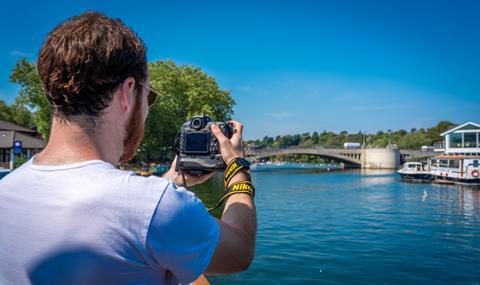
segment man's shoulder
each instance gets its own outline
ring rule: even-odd
[[[122,195],[130,199],[146,199],[157,202],[156,209],[160,208],[167,211],[171,214],[178,211],[183,212],[191,207],[195,208],[199,207],[205,210],[205,207],[197,195],[184,187],[178,186],[169,179],[166,179],[162,177],[154,176],[145,177],[136,175],[134,172],[117,169],[113,171],[117,177],[118,186],[113,188],[121,189]]]
[[[197,196],[186,188],[181,186],[177,186],[171,179],[166,179],[162,177],[152,175],[147,177],[137,175],[132,171],[117,169],[111,169],[111,175],[117,177],[117,183],[119,183],[121,187],[133,191],[141,190],[143,193],[146,190],[153,192],[162,192],[162,203],[180,204],[184,205],[186,201],[196,203],[200,201]]]
[[[146,177],[138,175],[133,171],[117,169],[112,169],[109,171],[112,176],[116,176],[119,180],[119,182],[128,187],[135,187],[139,185],[146,187],[157,187],[162,185],[165,186],[170,183],[169,180],[165,179],[165,178],[153,175]]]
[[[135,194],[150,197],[157,197],[164,194],[162,193],[168,189],[173,189],[177,187],[169,180],[162,177],[152,175],[147,177],[137,175],[132,171],[117,169],[111,168],[113,169],[108,170],[104,178],[107,179],[111,179],[113,189],[118,189],[124,193],[133,195]]]

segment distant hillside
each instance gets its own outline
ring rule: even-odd
[[[422,128],[418,129],[411,129],[410,131],[402,130],[393,131],[389,130],[385,131],[379,131],[374,134],[369,134],[360,132],[356,133],[348,133],[346,130],[339,133],[328,131],[297,134],[272,137],[266,136],[262,139],[252,140],[246,141],[246,144],[253,144],[259,147],[279,147],[302,146],[309,146],[342,147],[345,142],[357,142],[363,144],[365,140],[367,146],[374,147],[385,147],[389,144],[395,144],[401,148],[419,148],[424,145],[432,145],[442,141],[440,134],[456,125],[447,121],[441,121],[436,126],[426,129]]]

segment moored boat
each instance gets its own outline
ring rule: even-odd
[[[480,124],[468,122],[441,134],[444,138],[444,153],[431,158],[428,161],[429,168],[435,182],[440,183],[449,183],[469,185],[480,185]]]
[[[434,182],[441,183],[449,183],[480,186],[480,156],[470,155],[441,155],[429,159],[429,163]]]
[[[406,181],[417,182],[429,182],[432,180],[432,176],[430,172],[427,170],[425,165],[419,162],[406,162],[397,172],[400,176],[402,180]]]

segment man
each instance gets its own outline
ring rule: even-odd
[[[256,228],[256,211],[251,197],[246,194],[236,194],[229,197],[221,220],[214,219],[195,195],[184,188],[176,185],[189,186],[205,181],[209,176],[199,177],[187,176],[185,185],[173,168],[166,173],[166,179],[157,177],[144,178],[116,168],[119,163],[127,161],[133,157],[142,137],[144,123],[148,113],[149,78],[144,44],[133,31],[120,21],[98,13],[86,13],[61,23],[48,36],[39,54],[38,68],[44,90],[52,109],[53,118],[50,139],[44,150],[0,181],[0,284],[159,284],[192,282],[202,274],[224,274],[246,270],[253,259]],[[215,125],[211,130],[219,141],[223,159],[227,162],[243,156],[242,124],[232,121],[234,135],[229,141]],[[240,171],[229,183],[247,179],[247,174]]]

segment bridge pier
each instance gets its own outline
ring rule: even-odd
[[[397,169],[400,165],[400,153],[399,149],[364,149],[362,152],[362,168],[375,169]]]

